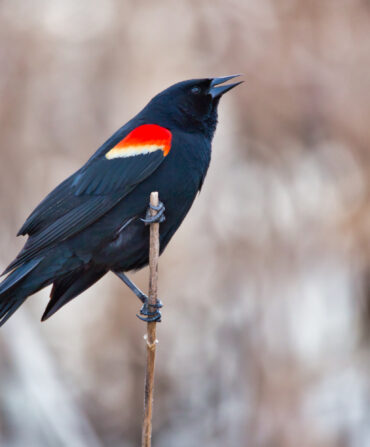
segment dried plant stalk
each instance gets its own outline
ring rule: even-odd
[[[153,397],[154,383],[154,372],[156,348],[157,341],[156,336],[156,322],[148,322],[147,326],[146,343],[147,347],[145,385],[144,398],[144,417],[142,431],[142,447],[151,447],[152,425]],[[157,296],[158,272],[159,248],[159,223],[152,223],[150,226],[149,264],[149,271],[150,275],[149,284],[149,312],[155,311],[154,305],[156,304]],[[159,201],[158,192],[152,192],[150,196],[150,204],[158,207]],[[155,215],[158,211],[151,209],[151,215]]]

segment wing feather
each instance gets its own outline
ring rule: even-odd
[[[164,158],[162,151],[137,155],[131,157],[112,159],[101,158],[92,160],[73,180],[73,186],[75,189],[75,194],[79,196],[84,194],[91,195],[103,195],[122,190],[124,194],[127,187],[132,185],[138,184],[157,168]]]
[[[16,236],[30,234],[31,235],[39,231],[42,227],[44,223],[49,223],[52,216],[55,220],[56,219],[65,213],[71,206],[76,205],[76,203],[71,203],[77,201],[71,188],[74,176],[71,176],[65,180],[50,193],[35,209],[29,216],[18,232]]]
[[[116,205],[140,183],[156,170],[163,160],[164,156],[162,150],[150,153],[125,158],[108,160],[104,158],[91,159],[87,164],[55,189],[34,211],[20,230],[20,235],[29,232],[30,236],[24,248],[13,262],[9,265],[4,274],[32,259],[41,251],[73,236],[88,227],[112,209]]]

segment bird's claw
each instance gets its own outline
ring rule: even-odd
[[[158,206],[157,206],[150,204],[147,210],[145,218],[141,218],[141,221],[145,223],[145,225],[149,225],[153,223],[163,223],[166,219],[164,214],[165,208],[164,204],[160,201]],[[150,209],[157,211],[157,213],[153,216],[152,217]]]
[[[155,308],[155,312],[151,312],[149,309],[149,305],[148,300],[146,300],[143,305],[140,311],[140,315],[137,314],[137,317],[141,320],[145,322],[161,322],[161,313],[159,310],[163,305],[161,301],[159,300],[158,299],[154,305],[150,305],[150,307]],[[144,317],[140,316],[144,315]]]
[[[145,317],[143,317],[137,314],[136,315],[139,319],[143,321],[148,323],[153,322],[157,322],[157,323],[161,322],[161,315],[160,311],[157,310],[157,311]]]

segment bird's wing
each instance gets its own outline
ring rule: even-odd
[[[88,163],[54,190],[34,211],[20,230],[21,235],[28,232],[31,236],[18,256],[9,266],[4,273],[8,272],[37,255],[40,251],[57,243],[73,236],[89,226],[108,212],[140,183],[156,170],[170,151],[171,143],[171,132],[159,126],[147,124],[137,127],[116,145],[109,149],[100,157],[90,159]]]
[[[77,172],[65,180],[52,191],[45,198],[33,211],[26,220],[16,235],[31,235],[35,234],[41,230],[46,226],[63,215],[75,206],[78,206],[80,199],[75,195],[72,187],[74,178],[79,173]]]

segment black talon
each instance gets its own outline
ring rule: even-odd
[[[165,207],[163,203],[159,201],[159,205],[157,206],[150,204],[147,210],[145,218],[141,218],[141,221],[145,223],[146,225],[150,225],[152,223],[162,223],[165,221],[165,217],[164,213],[165,211]],[[157,211],[157,215],[152,216],[150,212],[150,209]]]
[[[159,309],[163,307],[163,302],[162,304],[161,300],[157,299],[156,303],[153,305],[151,306],[158,309]]]
[[[151,322],[161,322],[161,314],[158,310],[156,314],[157,315],[155,315],[151,317],[147,316],[148,317],[141,317],[140,315],[136,314],[137,317],[141,320],[148,323]]]
[[[159,204],[158,205],[154,205],[150,203],[149,205],[149,209],[150,208],[156,211],[160,211],[163,207],[164,210],[165,208],[163,203],[159,201]]]
[[[144,315],[144,317],[141,316],[137,314],[137,317],[141,320],[145,322],[161,322],[161,313],[158,309],[162,307],[163,307],[163,305],[160,300],[157,300],[157,301],[152,307],[156,309],[154,312],[149,311],[149,305],[148,300],[146,300],[143,305],[140,311],[140,315]]]
[[[149,305],[148,298],[147,298],[144,303],[140,311],[140,314],[149,316],[153,315],[158,312],[158,310],[151,312],[149,311],[149,307],[154,307],[152,308],[159,309],[163,307],[163,306],[162,302],[158,299],[157,299],[155,304],[153,305]]]
[[[148,322],[155,322],[153,321],[160,322],[161,320],[161,314],[159,310],[163,305],[161,301],[157,299],[155,304],[150,306],[156,310],[154,312],[150,312],[149,309],[148,297],[139,289],[137,287],[124,273],[115,271],[113,272],[130,288],[141,301],[143,305],[139,313],[145,317],[138,315],[136,316],[143,321]]]

